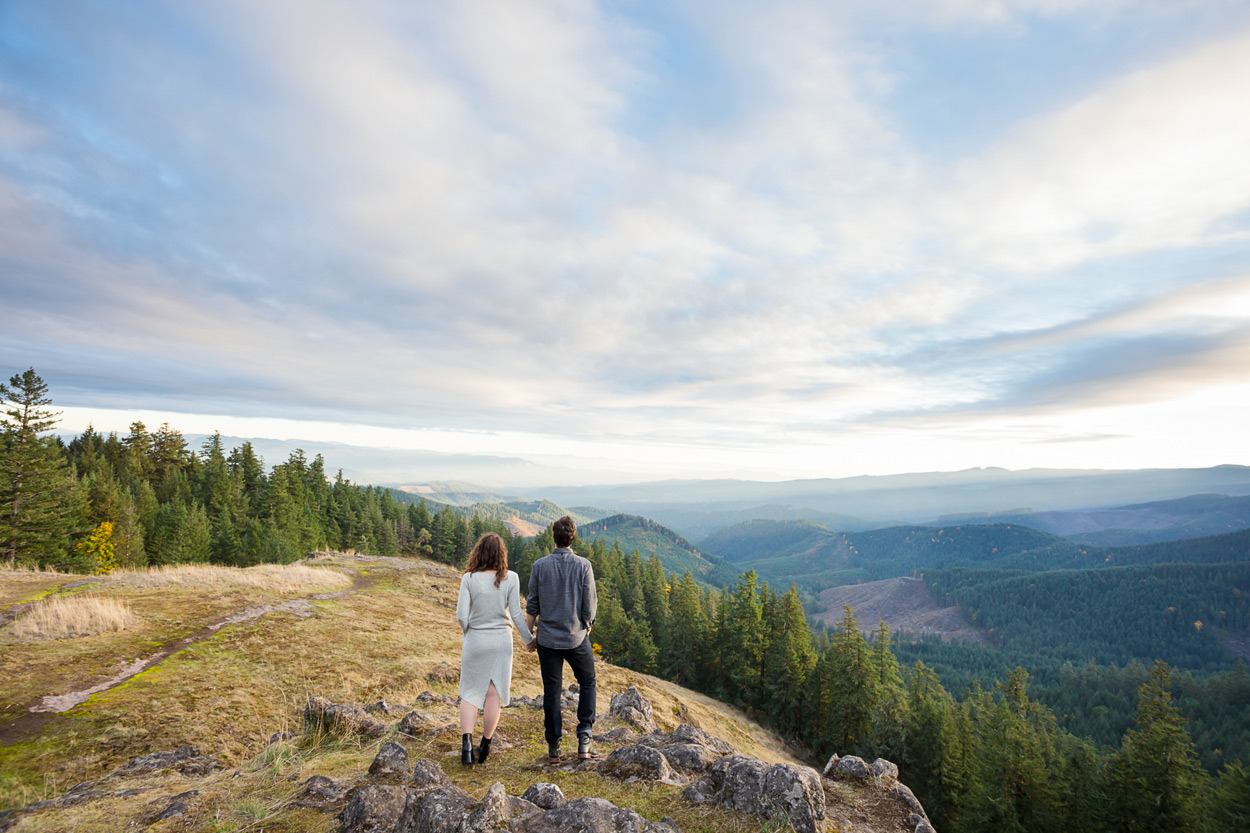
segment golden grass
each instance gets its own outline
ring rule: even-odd
[[[71,638],[125,630],[133,625],[137,619],[123,600],[89,595],[53,597],[34,603],[31,608],[16,619],[9,628],[10,636],[19,641],[38,641]]]
[[[343,588],[353,581],[346,573],[333,569],[296,564],[286,565],[266,564],[245,568],[185,564],[137,570],[121,571],[110,576],[110,583],[119,583],[134,587],[147,588],[182,586],[201,588],[223,588],[232,587],[257,588],[279,593],[296,592],[320,588]]]

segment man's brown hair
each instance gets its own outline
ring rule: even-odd
[[[575,523],[572,518],[566,515],[554,522],[553,527],[553,535],[555,543],[558,547],[569,547],[575,539],[577,535],[577,528]]]
[[[492,571],[496,573],[495,585],[497,588],[508,573],[507,549],[501,537],[495,533],[485,533],[479,539],[471,550],[466,568],[467,573]]]

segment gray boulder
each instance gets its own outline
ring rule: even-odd
[[[418,759],[413,767],[412,786],[418,790],[428,790],[443,787],[452,787],[452,782],[444,772],[438,763],[429,759]]]
[[[742,755],[736,754],[718,759],[712,766],[710,771],[713,785],[718,788],[721,803],[728,808],[753,813],[758,810],[769,765],[759,760]]]
[[[837,767],[840,761],[840,756],[835,753],[830,758],[823,769],[822,776],[832,778],[837,771]]]
[[[707,746],[689,743],[682,743],[656,747],[657,751],[663,755],[672,769],[687,775],[695,775],[704,773],[713,762],[721,756]]]
[[[304,711],[304,720],[306,728],[322,728],[335,733],[355,733],[371,738],[379,738],[387,730],[385,725],[369,715],[361,708],[355,704],[334,703],[318,695],[313,695],[309,699]]]
[[[351,797],[340,815],[342,824],[341,833],[392,833],[409,803],[410,791],[404,787],[383,785],[365,785],[352,792]]]
[[[877,758],[871,766],[871,772],[874,777],[888,777],[897,780],[899,774],[899,770],[897,765],[885,759]]]
[[[406,773],[409,765],[409,755],[405,747],[391,740],[382,746],[368,770],[368,774],[372,776],[382,776]]]
[[[542,782],[531,785],[521,797],[544,810],[553,809],[563,804],[566,800],[560,786],[549,783]]]
[[[913,833],[936,833],[934,828],[927,819],[921,819],[917,824]]]
[[[393,829],[405,833],[459,833],[468,821],[472,809],[477,804],[467,792],[453,785],[436,789],[419,795],[410,790],[411,797],[404,808]]]
[[[896,781],[893,786],[893,794],[899,799],[915,814],[923,819],[928,820],[927,814],[922,805],[911,790],[906,786],[900,782]]]
[[[415,736],[433,724],[434,721],[422,713],[415,711],[411,711],[404,715],[398,725],[398,731],[403,734],[411,736]]]
[[[619,779],[637,779],[661,781],[668,783],[674,782],[672,770],[665,756],[655,749],[643,746],[621,747],[612,752],[600,768],[601,775]]]
[[[401,713],[402,709],[390,703],[383,699],[365,706],[364,709],[368,714],[381,714],[388,717],[392,717]]]
[[[525,817],[513,822],[510,829],[513,833],[680,833],[669,825],[661,822],[650,822],[632,810],[619,807],[604,799],[598,798],[582,798],[567,802],[555,809]]]
[[[488,790],[481,803],[469,815],[457,833],[486,833],[497,829],[506,823],[510,816],[508,798],[504,785],[496,781]]]
[[[798,833],[817,833],[820,821],[825,817],[825,796],[820,776],[814,769],[786,764],[776,764],[769,769],[766,775],[760,804],[772,813],[779,813],[787,817]]]
[[[305,781],[301,790],[288,806],[314,809],[326,811],[342,804],[350,788],[340,784],[327,777],[319,775],[313,775]]]
[[[719,797],[719,788],[712,776],[708,775],[694,780],[683,792],[683,798],[694,803],[705,803],[717,801]]]
[[[611,698],[609,711],[610,715],[618,718],[642,732],[654,732],[657,728],[650,702],[643,698],[636,687],[632,686],[625,691],[615,695]]]
[[[671,732],[663,736],[665,740],[661,745],[693,744],[705,747],[717,753],[717,757],[734,753],[734,748],[727,742],[711,735],[702,729],[684,722]]]
[[[837,768],[838,774],[859,779],[866,779],[873,776],[872,770],[864,760],[856,756],[845,756],[838,761]]]

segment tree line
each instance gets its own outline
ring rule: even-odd
[[[666,571],[661,562],[598,540],[577,547],[595,566],[601,606],[591,637],[604,660],[657,675],[745,708],[822,759],[834,752],[895,760],[939,828],[964,833],[1074,829],[1086,831],[1195,831],[1245,829],[1250,813],[1250,778],[1240,762],[1227,763],[1214,780],[1201,766],[1171,693],[1171,670],[1158,662],[1137,690],[1135,718],[1116,748],[1099,747],[1060,728],[1052,711],[1029,695],[1027,672],[1016,668],[990,690],[976,684],[959,700],[923,662],[904,673],[892,649],[889,630],[881,624],[871,642],[862,635],[849,608],[836,630],[812,633],[795,586],[780,594],[750,570],[719,591]],[[0,386],[0,548],[7,560],[86,572],[106,572],[120,567],[202,561],[233,565],[291,561],[316,548],[355,549],[375,554],[424,556],[461,566],[473,541],[486,530],[504,535],[511,565],[527,584],[531,563],[555,547],[550,528],[531,540],[512,535],[501,522],[399,500],[389,490],[351,484],[339,474],[331,481],[320,456],[309,462],[299,450],[267,471],[248,442],[227,451],[217,434],[193,452],[179,432],[165,424],[153,432],[136,422],[125,437],[87,430],[67,444],[47,433],[57,425],[45,384],[31,369]]]

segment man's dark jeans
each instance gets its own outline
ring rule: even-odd
[[[544,689],[544,725],[546,738],[549,745],[557,742],[562,738],[561,697],[563,686],[563,665],[567,660],[579,687],[578,722],[577,735],[590,735],[596,718],[596,683],[593,651],[590,639],[588,635],[578,647],[569,649],[548,648],[538,644],[537,649]]]

